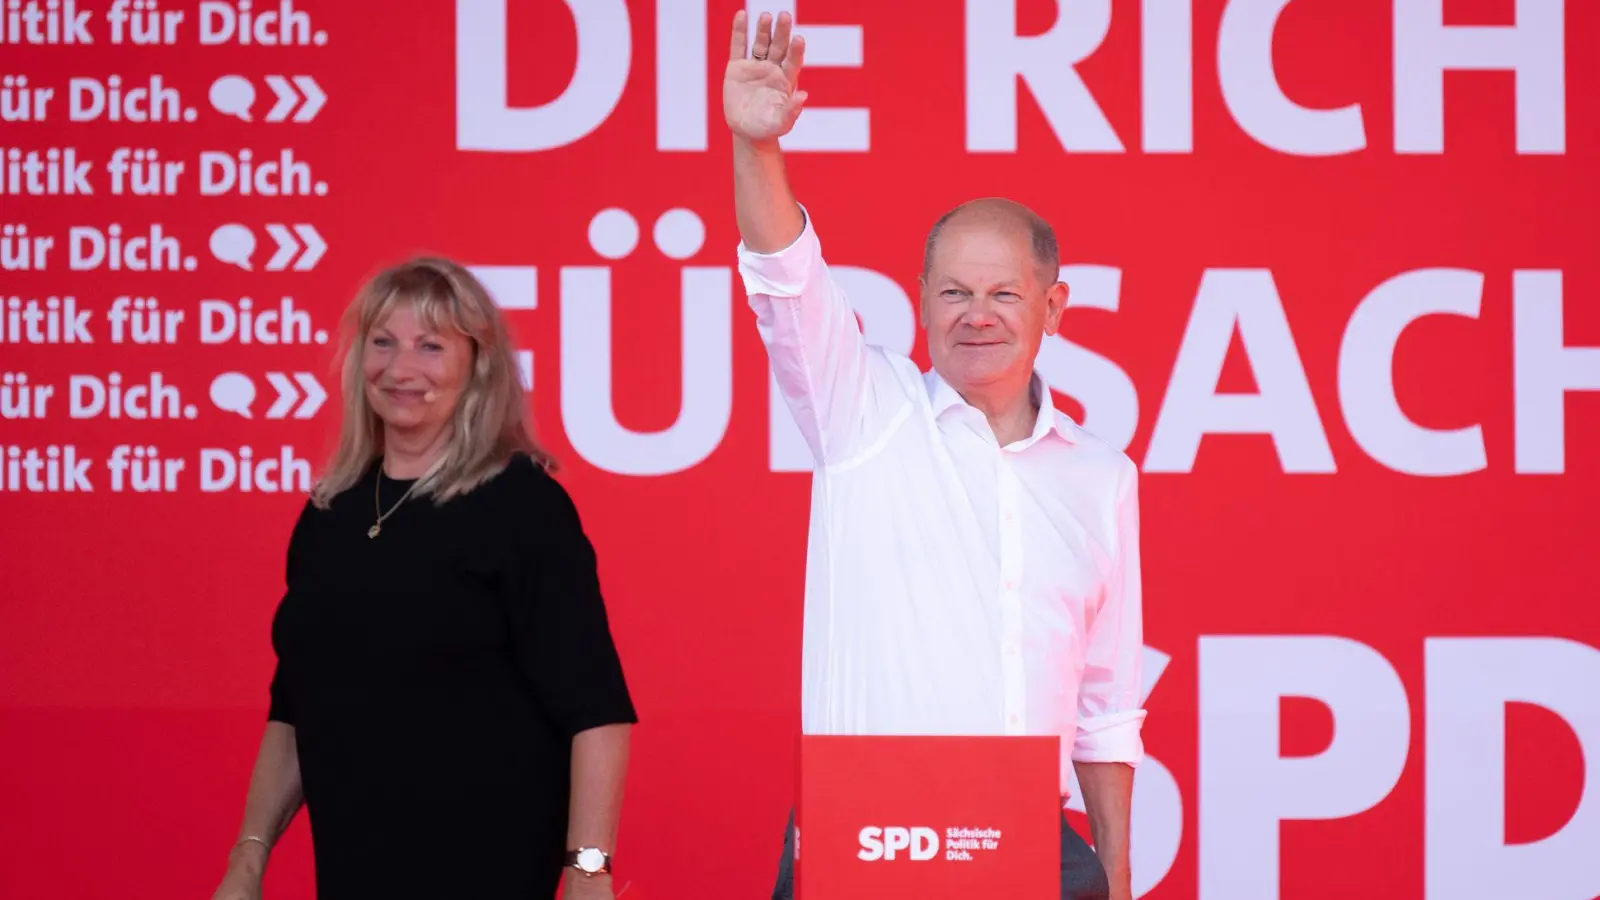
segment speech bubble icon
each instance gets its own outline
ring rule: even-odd
[[[250,408],[256,396],[256,389],[252,380],[242,373],[229,372],[217,376],[210,385],[210,398],[214,405],[225,412],[233,412],[247,419],[252,418]]]
[[[255,103],[256,93],[253,84],[246,78],[236,75],[228,75],[218,78],[211,86],[208,94],[211,105],[220,113],[236,117],[245,122],[251,122],[250,110]]]
[[[221,262],[234,265],[246,271],[251,271],[250,259],[256,248],[256,239],[252,231],[244,225],[230,223],[220,226],[212,232],[209,242],[209,247],[213,256]]]

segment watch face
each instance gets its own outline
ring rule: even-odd
[[[581,869],[587,872],[599,872],[605,865],[605,856],[603,852],[594,848],[587,848],[578,852],[576,861]]]

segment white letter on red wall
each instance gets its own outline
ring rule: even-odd
[[[1466,897],[1589,898],[1600,896],[1600,782],[1600,705],[1594,693],[1600,682],[1600,650],[1571,640],[1538,637],[1430,638],[1425,645],[1426,693],[1426,780],[1425,899],[1442,900]],[[1559,716],[1576,736],[1586,763],[1584,776],[1576,783],[1542,785],[1541,790],[1563,809],[1581,789],[1576,811],[1557,832],[1530,844],[1508,845],[1505,841],[1506,758],[1505,705],[1512,702],[1534,704]]]
[[[1258,269],[1210,270],[1205,271],[1142,468],[1148,472],[1190,472],[1204,434],[1271,434],[1285,472],[1334,472],[1335,462],[1270,271]],[[1216,389],[1236,324],[1257,385],[1256,394],[1218,394]]]
[[[1600,346],[1565,346],[1563,335],[1563,282],[1560,270],[1516,271],[1513,276],[1514,405],[1515,409],[1515,470],[1520,473],[1559,474],[1565,471],[1565,394],[1570,391],[1600,391]]]
[[[656,0],[656,79],[657,147],[659,151],[703,151],[707,149],[708,123],[707,63],[709,27],[705,0]]]
[[[632,432],[617,421],[613,401],[613,367],[610,269],[606,267],[566,267],[561,270],[561,405],[564,430],[574,449],[594,466],[617,474],[655,476],[683,471],[703,461],[720,444],[730,420],[732,395],[732,271],[725,267],[684,267],[681,278],[681,406],[674,424],[659,433]]]
[[[1394,0],[1395,150],[1400,153],[1442,153],[1444,149],[1444,71],[1477,71],[1512,70],[1515,74],[1515,125],[1518,154],[1559,154],[1565,152],[1564,28],[1563,0],[1516,0],[1514,26],[1443,25],[1444,0]]]
[[[565,146],[584,138],[608,118],[619,100],[628,79],[632,51],[631,30],[626,0],[565,0],[576,24],[577,59],[570,83],[559,97],[542,106],[515,108],[508,106],[507,69],[508,45],[506,0],[458,0],[456,8],[456,68],[457,148],[464,150],[514,152],[540,151]],[[536,35],[518,41],[519,47],[536,47]]]
[[[1193,149],[1193,27],[1192,0],[1143,0],[1141,12],[1142,140],[1146,152],[1190,153]]]
[[[1110,0],[1059,0],[1057,22],[1042,35],[1017,36],[1015,3],[1010,0],[966,0],[966,143],[968,152],[1016,152],[1017,144],[1018,79],[1025,82],[1063,147],[1073,151],[1121,152],[1124,146],[1073,66],[1088,58],[1108,35],[1111,19]]]
[[[1447,431],[1420,427],[1398,405],[1393,378],[1394,354],[1401,335],[1411,323],[1427,315],[1446,314],[1478,318],[1483,284],[1482,273],[1456,269],[1427,269],[1398,274],[1371,291],[1352,314],[1340,348],[1338,378],[1339,394],[1344,416],[1353,438],[1372,458],[1391,469],[1413,475],[1450,476],[1481,470],[1487,465],[1481,426],[1475,425]]]
[[[1226,6],[1220,26],[1218,46],[1219,80],[1225,102],[1240,127],[1259,143],[1283,153],[1310,156],[1334,155],[1359,151],[1367,145],[1359,103],[1332,110],[1316,110],[1299,105],[1284,94],[1273,67],[1273,35],[1279,15],[1291,0],[1232,0]]]
[[[1381,802],[1399,780],[1409,751],[1410,716],[1407,695],[1397,673],[1381,654],[1360,642],[1333,636],[1268,636],[1260,637],[1202,637],[1199,641],[1199,900],[1276,900],[1279,896],[1279,828],[1282,821],[1335,819],[1355,815]],[[1313,698],[1329,707],[1334,723],[1333,740],[1325,751],[1310,757],[1280,758],[1279,707],[1282,696]]]

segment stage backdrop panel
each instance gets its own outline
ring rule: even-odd
[[[1595,508],[1600,499],[1599,61],[1586,51],[1600,5],[1556,0],[1061,0],[929,0],[917,4],[789,0],[809,41],[809,107],[787,142],[791,177],[872,340],[927,361],[914,309],[924,233],[941,212],[968,198],[1001,194],[1032,205],[1058,228],[1072,304],[1038,364],[1060,405],[1142,469],[1149,721],[1134,803],[1135,893],[1160,900],[1346,896],[1587,898],[1599,894],[1600,624]],[[809,464],[775,389],[735,269],[729,139],[721,122],[720,82],[734,2],[698,0],[466,0],[439,2],[21,0],[0,15],[0,810],[0,895],[59,899],[209,897],[233,838],[267,703],[268,623],[279,598],[288,530],[327,451],[338,409],[337,316],[376,268],[420,251],[458,257],[487,279],[516,330],[538,422],[597,547],[618,641],[641,713],[617,865],[628,898],[759,897],[769,888],[793,791]],[[312,861],[303,817],[273,859],[269,896],[310,897]]]

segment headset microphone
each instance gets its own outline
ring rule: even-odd
[[[430,403],[434,402],[437,396],[434,391],[429,390],[424,393],[423,398],[425,402]]]

